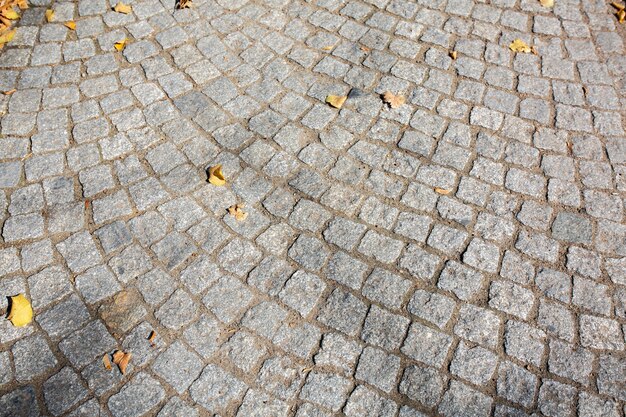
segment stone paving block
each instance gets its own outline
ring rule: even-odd
[[[137,417],[146,413],[155,408],[157,404],[165,398],[165,391],[159,382],[147,374],[142,372],[135,375],[120,391],[109,398],[107,405],[111,411],[113,416],[118,417],[124,416]]]
[[[73,406],[83,400],[88,394],[87,389],[74,371],[69,367],[65,367],[56,374],[48,379],[43,385],[43,391],[47,409],[54,415],[61,415]]]

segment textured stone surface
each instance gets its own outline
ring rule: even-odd
[[[193,8],[177,10],[173,0],[132,0],[130,14],[113,12],[114,0],[32,0],[17,23],[16,35],[0,52],[0,90],[14,93],[0,96],[0,314],[7,311],[9,297],[22,292],[31,300],[36,319],[20,329],[0,319],[0,416],[229,416],[316,417],[336,415],[389,417],[446,416],[624,416],[626,304],[626,141],[622,123],[626,93],[624,33],[609,2],[558,0],[548,9],[535,0],[193,0]],[[126,375],[102,368],[101,358],[119,348],[133,353]],[[227,185],[217,187],[207,181],[207,168],[221,164]],[[508,46],[517,37],[535,47],[536,53],[515,53]],[[387,90],[406,99],[394,110],[380,98]],[[326,104],[327,95],[348,96],[340,110]],[[226,209],[240,203],[248,218],[238,221]],[[123,52],[113,46],[125,37],[129,39]],[[51,23],[43,16],[49,7],[56,12]],[[62,25],[76,21],[76,31]]]

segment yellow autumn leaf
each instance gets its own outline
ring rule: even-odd
[[[548,8],[552,8],[554,5],[554,0],[540,0],[540,3],[543,7]]]
[[[435,187],[434,191],[437,193],[442,195],[446,195],[450,194],[451,190],[446,189],[437,187]]]
[[[4,10],[0,13],[6,18],[12,20],[16,20],[20,18],[20,16],[16,11],[11,8],[9,8]]]
[[[616,2],[613,2],[610,4],[618,10],[624,10],[626,7],[626,6],[625,6],[621,4]]]
[[[335,108],[340,109],[343,105],[347,99],[347,96],[328,95],[325,101],[331,106]]]
[[[449,56],[454,60],[458,59],[457,58],[457,54],[458,55],[457,51],[453,51],[455,50],[449,52]]]
[[[226,181],[222,171],[222,168],[221,163],[217,165],[209,168],[209,182],[214,185],[218,186],[222,186],[226,184]]]
[[[617,11],[616,16],[618,17],[618,21],[619,23],[623,23],[625,21],[626,17],[626,12],[624,9]]]
[[[27,0],[18,0],[17,4],[20,9],[24,10],[25,9],[29,9]]]
[[[10,311],[7,317],[8,321],[9,319],[13,325],[17,327],[21,327],[25,326],[31,322],[33,317],[33,311],[30,303],[26,297],[22,293],[11,297],[11,304]]]
[[[387,103],[393,109],[399,108],[400,107],[405,103],[406,99],[402,96],[393,94],[392,92],[388,91],[382,95],[383,102]]]
[[[532,51],[531,47],[522,40],[520,39],[515,39],[509,46],[510,49],[514,52],[529,53]]]
[[[132,7],[121,2],[118,2],[113,9],[114,11],[119,13],[128,14],[132,12]]]
[[[228,212],[238,221],[242,221],[246,219],[248,217],[248,213],[244,212],[243,211],[244,204],[237,204],[233,205],[228,208]]]
[[[48,9],[47,11],[46,9],[45,16],[48,23],[49,21],[49,23],[54,21],[55,13],[52,9]]]
[[[17,30],[12,30],[10,31],[5,33],[1,35],[0,36],[0,45],[4,45],[4,44],[9,42],[14,38],[16,31]]]
[[[321,48],[321,49],[325,51],[329,51],[333,49],[333,46],[325,46]]]
[[[76,28],[76,23],[73,21],[67,21],[69,22],[65,22],[64,25],[71,30],[75,30]]]
[[[127,41],[126,37],[125,39],[122,40],[115,43],[114,46],[117,51],[121,51],[125,48]]]

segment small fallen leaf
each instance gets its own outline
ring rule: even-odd
[[[533,45],[531,48],[531,52],[535,55],[539,55],[539,52],[537,48]]]
[[[364,46],[360,46],[360,49],[364,52],[370,52],[371,50],[371,48]]]
[[[624,10],[626,7],[625,5],[620,4],[616,2],[612,2],[611,5],[618,10]]]
[[[531,47],[522,40],[520,39],[515,39],[509,46],[509,47],[513,52],[530,53],[531,51]]]
[[[388,104],[393,109],[399,108],[400,107],[404,104],[406,100],[403,96],[397,95],[394,94],[389,91],[386,91],[382,96],[383,101]]]
[[[454,60],[458,59],[457,58],[457,51],[450,51],[449,56]]]
[[[148,340],[150,342],[151,346],[155,346],[155,345],[154,341],[156,337],[156,333],[153,329],[153,331],[151,331],[149,335]]]
[[[4,91],[3,94],[6,95],[11,95],[16,92],[16,89],[10,89],[12,90]]]
[[[178,8],[180,9],[184,9],[189,8],[192,6],[192,0],[179,0],[178,4]]]
[[[623,24],[626,18],[626,12],[624,9],[617,11],[616,15],[618,18],[618,22]]]
[[[441,188],[437,187],[433,190],[437,193],[442,195],[446,195],[450,194],[451,190]]]
[[[325,46],[321,48],[321,49],[325,51],[329,51],[333,49],[333,46]]]
[[[132,12],[132,7],[123,3],[121,1],[117,3],[113,9],[116,12],[124,14],[128,14]]]
[[[17,4],[19,8],[23,10],[24,9],[29,9],[27,0],[18,0]]]
[[[554,0],[540,0],[540,4],[544,7],[546,8],[550,8],[554,7]]]
[[[325,101],[331,106],[335,108],[340,109],[343,105],[347,99],[347,96],[328,95]]]
[[[311,367],[307,367],[302,369],[302,373],[307,373],[313,370],[315,368]]]
[[[49,23],[54,21],[55,12],[51,9],[47,9],[49,10],[46,10],[45,15],[47,22],[49,22]]]
[[[244,204],[243,203],[241,204],[237,204],[233,205],[228,208],[228,212],[238,221],[242,221],[246,219],[248,217],[248,213],[244,212],[243,211]]]
[[[122,374],[125,374],[128,365],[132,356],[133,355],[129,352],[126,352],[123,357],[119,363],[118,366]]]
[[[3,45],[9,42],[14,38],[16,31],[15,29],[0,35],[0,44]]]
[[[124,50],[125,47],[127,42],[127,38],[124,38],[124,39],[115,43],[114,46],[117,51],[120,51]]]
[[[226,184],[226,181],[222,171],[222,166],[223,165],[219,164],[217,165],[209,168],[209,182],[214,185],[218,186],[222,186]]]
[[[90,200],[85,200],[84,205],[85,209],[88,209],[90,205]]]
[[[20,18],[20,15],[14,10],[12,8],[8,8],[8,9],[3,10],[0,14],[4,17],[10,20],[16,20]]]
[[[112,370],[112,367],[111,362],[109,356],[109,354],[105,354],[102,358],[103,366],[104,366],[106,370]]]
[[[26,297],[22,294],[18,294],[18,295],[10,297],[11,301],[10,311],[7,317],[15,327],[21,327],[25,326],[31,322],[33,317],[33,311],[30,303]]]
[[[120,350],[117,350],[113,355],[113,363],[117,365],[118,365],[119,368],[122,374],[125,374],[126,370],[127,367],[132,356],[133,355],[129,352],[124,352]]]
[[[76,28],[76,23],[73,21],[67,21],[69,22],[65,22],[64,25],[65,26],[71,30],[75,30]]]
[[[113,354],[113,363],[117,364],[120,362],[124,355],[124,352],[119,350],[116,350]]]

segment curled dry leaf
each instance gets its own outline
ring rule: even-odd
[[[115,363],[119,368],[122,374],[125,374],[126,370],[127,367],[132,356],[132,353],[128,352],[124,352],[120,350],[117,350],[113,355],[113,363]]]
[[[148,340],[152,347],[153,346],[154,348],[155,344],[154,341],[156,337],[156,333],[153,329],[153,331],[151,331],[147,340]]]
[[[441,188],[437,187],[433,190],[437,193],[442,195],[446,195],[450,194],[451,190]]]
[[[554,0],[540,0],[540,4],[544,7],[546,8],[550,8],[554,7]]]
[[[69,22],[65,22],[64,25],[65,26],[71,30],[75,30],[76,28],[76,23],[73,21],[67,21]]]
[[[112,370],[112,367],[111,362],[109,356],[109,354],[105,354],[102,358],[103,365],[106,370]]]
[[[450,51],[449,54],[450,57],[454,60],[458,59],[457,58],[457,51]]]
[[[180,9],[184,9],[189,8],[192,6],[192,0],[179,0],[178,4],[178,8]]]
[[[120,1],[120,2],[117,3],[113,9],[116,12],[124,14],[130,14],[132,11],[132,7],[129,5],[125,4]]]
[[[360,46],[360,48],[362,51],[367,53],[371,51],[371,48],[364,46]]]
[[[31,322],[33,317],[33,311],[30,303],[26,297],[22,294],[18,294],[18,295],[10,297],[11,303],[10,309],[9,313],[7,317],[15,327],[21,327],[25,326]]]
[[[125,47],[127,42],[127,38],[124,38],[124,39],[115,43],[114,46],[117,51],[120,51],[124,50]]]
[[[49,22],[49,23],[54,21],[55,12],[51,9],[47,9],[49,10],[46,10],[45,15],[47,22]]]
[[[30,8],[28,6],[28,1],[26,0],[18,0],[16,4],[22,10]]]
[[[325,46],[321,48],[321,49],[325,51],[329,51],[333,49],[333,46]]]
[[[618,10],[624,10],[626,7],[626,6],[616,2],[612,2],[611,5]]]
[[[211,167],[210,166],[208,171],[209,175],[209,182],[214,185],[218,186],[222,186],[226,184],[226,181],[222,171],[222,166],[223,165],[219,164],[218,165]]]
[[[395,109],[401,107],[405,102],[406,101],[404,97],[399,95],[396,95],[389,91],[386,91],[382,96],[383,101],[388,104],[393,109]]]
[[[626,10],[622,9],[620,10],[618,10],[618,12],[616,14],[619,23],[624,23],[624,22],[626,19]]]
[[[6,95],[11,95],[16,92],[16,89],[10,89],[12,90],[4,91],[3,94]]]
[[[514,52],[528,53],[532,52],[532,51],[531,47],[522,40],[518,38],[513,41],[509,46],[510,49]]]
[[[246,219],[248,217],[248,213],[244,212],[243,211],[244,204],[237,204],[233,205],[228,208],[228,212],[238,221],[242,221]]]
[[[325,101],[331,106],[335,108],[340,109],[343,105],[347,99],[347,96],[328,95]]]

